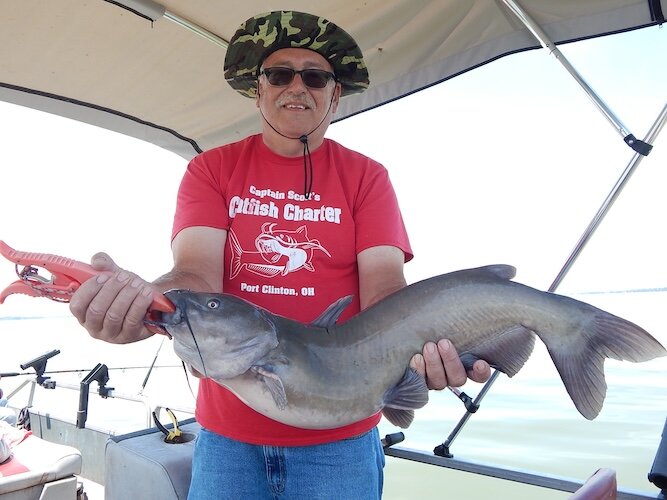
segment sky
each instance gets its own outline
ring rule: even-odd
[[[550,285],[582,233],[634,154],[555,59],[543,50],[509,56],[410,97],[330,126],[328,136],[383,163],[388,169],[398,195],[415,254],[405,271],[409,282],[461,268],[500,263],[516,265],[518,280],[545,290]],[[177,188],[186,164],[184,159],[132,138],[26,108],[0,103],[1,170],[0,197],[0,239],[18,250],[54,253],[86,262],[95,251],[106,251],[121,265],[151,280],[171,268],[170,233]],[[663,132],[561,287],[567,291],[594,291],[667,286],[664,189],[667,173],[667,133]],[[656,27],[560,47],[565,55],[636,136],[642,139],[667,101],[667,31]],[[62,305],[14,296],[0,307],[0,318],[28,310],[32,313],[62,311]],[[12,264],[0,261],[0,287],[16,279]]]

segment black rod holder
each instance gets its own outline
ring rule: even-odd
[[[59,349],[55,349],[27,362],[20,365],[21,369],[25,370],[32,367],[35,371],[37,376],[36,380],[38,384],[48,389],[55,389],[55,381],[49,380],[51,377],[45,377],[44,374],[48,360],[61,352]]]
[[[104,364],[98,363],[86,376],[80,383],[79,404],[79,408],[77,412],[76,425],[77,428],[81,429],[85,428],[85,424],[87,419],[89,392],[89,387],[92,382],[97,381],[99,385],[98,394],[105,399],[113,388],[106,387],[106,384],[109,380],[108,367]]]

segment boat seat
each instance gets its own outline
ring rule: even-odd
[[[615,500],[617,497],[617,488],[616,473],[613,469],[603,468],[595,472],[568,500]]]
[[[76,448],[50,442],[33,435],[29,432],[14,428],[14,434],[10,438],[11,457],[0,464],[0,500],[75,500],[77,496],[77,479],[75,475],[80,473],[82,464],[81,454]]]
[[[105,500],[151,499],[170,500],[186,500],[188,494],[191,476],[191,466],[195,441],[201,427],[193,418],[179,423],[185,442],[176,444],[164,443],[164,435],[156,427],[120,436],[111,436],[107,442],[105,453]],[[171,424],[164,427],[172,428]]]

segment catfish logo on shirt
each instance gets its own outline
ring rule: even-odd
[[[281,230],[276,228],[277,224],[268,222],[262,225],[261,232],[255,239],[255,250],[249,250],[243,249],[233,229],[229,231],[229,237],[231,254],[230,279],[235,278],[243,268],[262,277],[274,277],[280,275],[284,276],[289,273],[304,269],[311,272],[315,270],[312,259],[315,250],[324,252],[327,256],[332,257],[320,243],[318,239],[309,239],[306,225],[294,230]]]

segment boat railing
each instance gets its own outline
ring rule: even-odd
[[[142,423],[146,428],[154,426],[154,418],[159,418],[163,409],[168,408],[181,414],[194,415],[194,407],[180,404],[168,404],[164,400],[153,397],[143,393],[129,393],[106,387],[106,382],[98,383],[97,389],[91,385],[89,376],[85,377],[80,384],[61,382],[56,383],[50,379],[46,381],[41,375],[37,375],[33,378],[23,381],[10,393],[6,397],[10,405],[17,409],[34,407],[37,387],[42,387],[48,390],[55,389],[62,389],[74,391],[79,393],[79,407],[76,414],[76,426],[81,429],[85,427],[89,394],[96,394],[105,399],[110,398],[140,404],[143,408],[143,414]],[[27,399],[27,403],[23,405],[14,405],[12,400],[27,387],[31,388]],[[103,372],[98,365],[88,375]],[[113,430],[109,430],[109,434],[114,434]]]
[[[574,493],[582,487],[585,481],[544,473],[480,462],[463,458],[443,457],[421,450],[392,445],[394,446],[385,447],[385,455],[391,457],[478,475],[530,485],[547,489]],[[664,500],[664,495],[660,492],[653,494],[636,490],[621,488],[617,489],[617,500]]]

